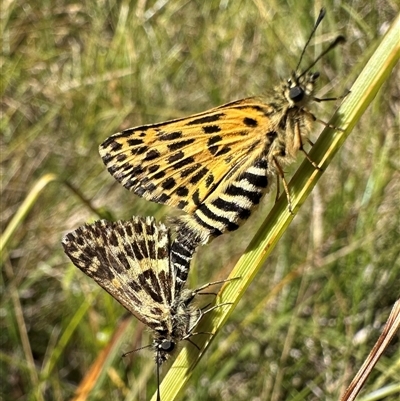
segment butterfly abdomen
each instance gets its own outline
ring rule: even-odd
[[[177,238],[173,242],[171,246],[171,263],[175,270],[176,277],[175,290],[175,295],[179,294],[186,283],[190,267],[190,264],[194,253],[197,246],[198,245],[194,246],[194,240],[190,241],[190,242],[186,240],[186,233],[183,231],[178,231]]]
[[[176,223],[178,231],[178,236],[172,246],[172,253],[181,246],[185,246],[186,249],[194,248],[201,244],[207,243],[210,239],[221,235],[227,231],[233,231],[239,228],[242,223],[250,217],[253,208],[258,205],[263,195],[269,188],[270,183],[269,172],[269,166],[266,157],[262,157],[256,161],[242,173],[238,174],[236,178],[217,194],[215,194],[204,201],[192,215],[185,215],[177,219]]]

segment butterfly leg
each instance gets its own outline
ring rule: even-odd
[[[318,170],[322,170],[310,157],[307,151],[303,148],[303,144],[301,144],[301,146],[299,150],[304,154],[307,160],[311,163],[314,168]]]
[[[293,211],[291,201],[290,193],[289,189],[288,184],[285,178],[284,172],[277,159],[273,155],[273,160],[278,173],[278,176],[281,178],[286,195],[288,203],[288,208],[290,213],[293,214]]]
[[[198,316],[188,331],[188,337],[199,334],[214,334],[212,333],[208,333],[204,332],[194,333],[192,332],[199,322],[204,315],[214,310],[215,309],[225,305],[231,305],[231,302],[226,302],[224,303],[220,303],[212,307],[208,308],[209,304],[208,304],[203,308],[198,310]],[[233,277],[235,278],[226,279],[208,283],[200,287],[193,291],[189,298],[188,296],[189,304],[196,294],[200,295],[207,294],[198,292],[211,286],[236,280],[241,278],[239,277]],[[188,338],[183,338],[186,339]]]
[[[240,277],[235,277],[233,278],[227,279],[208,283],[200,287],[193,291],[192,290],[191,296],[185,301],[186,305],[190,304],[190,303],[196,295],[212,295],[217,296],[217,293],[213,292],[199,292],[211,286],[227,282],[234,280],[240,279]],[[211,304],[207,304],[201,309],[202,311],[207,308]]]
[[[200,347],[190,339],[191,335],[192,336],[196,335],[198,333],[190,333],[190,337],[188,337],[188,338],[185,338],[183,339],[189,342],[200,351]],[[208,333],[211,334],[213,333]]]
[[[324,125],[325,126],[335,130],[341,131],[345,131],[341,128],[337,127],[322,120],[316,117],[314,114],[307,110],[306,109],[302,109],[304,113],[308,116],[314,121],[316,121]],[[333,99],[320,99],[320,101],[327,100],[332,100],[341,99],[342,97]],[[343,97],[347,96],[347,94],[344,96]]]
[[[317,102],[334,101],[341,100],[348,96],[351,91],[349,90],[348,90],[341,96],[337,97],[325,98],[321,98],[313,97],[313,99],[316,103]]]
[[[310,145],[310,146],[314,146],[314,142],[312,141],[307,137],[306,139],[307,141]]]
[[[279,175],[276,175],[276,191],[275,204],[278,200],[280,195],[280,182]]]
[[[204,285],[200,287],[193,291],[194,296],[196,294],[201,295],[212,294],[214,293],[200,293],[202,290],[215,285],[224,283],[240,279],[240,277],[233,277],[235,278],[230,278],[228,279],[211,282]]]
[[[299,149],[305,156],[307,160],[311,163],[314,168],[320,170],[320,168],[310,157],[308,153],[304,148],[303,140],[301,134],[300,124],[301,123],[297,122],[294,129],[296,138],[299,145]],[[306,110],[303,110],[311,119],[315,121],[316,117],[311,113]],[[307,138],[307,142],[313,146],[313,144],[311,140]]]
[[[221,303],[214,306],[210,308],[205,311],[199,310],[199,315],[195,322],[192,325],[188,331],[188,335],[183,338],[185,340],[195,335],[202,334],[208,334],[210,335],[215,333],[209,332],[193,332],[194,329],[204,315],[220,307],[234,304],[231,302],[224,302],[226,303]]]

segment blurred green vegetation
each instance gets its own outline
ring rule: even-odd
[[[331,1],[310,3],[287,1],[158,1],[19,2],[10,0],[1,4],[1,227],[3,233],[13,217],[39,184],[40,189],[16,226],[2,255],[0,355],[1,394],[3,400],[64,400],[72,398],[93,363],[123,323],[124,309],[69,262],[60,245],[61,236],[82,224],[103,217],[117,219],[150,214],[162,219],[177,212],[145,201],[125,190],[106,172],[97,151],[98,144],[118,129],[192,114],[241,97],[260,94],[287,76],[296,65],[304,43],[322,4],[328,12],[306,56],[305,65],[338,34],[346,35],[348,41],[318,63],[321,78],[318,96],[341,96],[350,86],[399,10],[399,5],[392,1],[339,3]],[[398,84],[400,72],[398,65],[283,237],[261,272],[195,371],[181,398],[187,400],[337,400],[368,353],[400,292],[399,132],[400,92]],[[123,352],[150,343],[151,337],[134,318],[109,356],[89,400],[147,400],[155,390],[155,370],[151,351],[144,350],[127,359],[119,358]],[[273,202],[274,194],[266,199],[242,229],[222,237],[199,250],[189,277],[191,288],[217,278],[225,277],[248,244]],[[398,365],[400,357],[398,338],[379,362],[363,392],[364,396],[400,380]],[[329,103],[315,106],[312,110],[323,120],[328,120],[336,105]],[[279,292],[275,291],[289,273],[293,273]],[[287,169],[289,178],[298,163]],[[314,137],[323,129],[316,123]]]

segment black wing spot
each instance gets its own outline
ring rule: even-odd
[[[156,202],[163,203],[163,204],[167,202],[170,198],[170,196],[164,193],[162,194],[158,197],[153,200]]]
[[[212,173],[210,171],[210,173],[207,177],[205,181],[205,184],[208,189],[212,184],[214,181],[214,177]]]
[[[143,255],[143,251],[142,248],[141,248],[139,243],[135,242],[131,243],[132,251],[135,257],[140,261],[145,258],[148,256],[144,254]]]
[[[144,153],[148,150],[148,146],[141,146],[137,148],[134,148],[131,150],[131,154],[134,155],[139,155]]]
[[[183,158],[185,155],[183,151],[179,151],[168,158],[167,161],[168,164],[171,164]]]
[[[118,246],[119,245],[118,242],[118,238],[114,231],[113,231],[109,233],[109,240],[110,244],[114,246]]]
[[[167,141],[174,140],[182,138],[182,132],[180,131],[175,131],[177,132],[167,133],[162,132],[162,135],[159,135],[159,139],[163,141]]]
[[[188,188],[182,186],[177,188],[176,193],[179,196],[184,197],[188,196],[189,192]]]
[[[184,159],[173,165],[173,168],[176,170],[180,169],[186,166],[194,163],[195,161],[193,157],[188,157]]]
[[[243,121],[243,122],[246,126],[251,127],[253,128],[258,126],[258,122],[254,119],[247,117],[245,117]]]
[[[208,149],[211,154],[215,156],[218,151],[219,147],[216,145],[212,146],[211,145]]]
[[[148,169],[149,173],[155,173],[160,167],[160,165],[151,165],[153,166],[149,166]]]
[[[172,143],[168,145],[168,149],[172,152],[180,149],[195,142],[195,139],[193,138],[191,139],[183,140],[178,142]]]
[[[126,270],[130,270],[131,267],[127,259],[125,254],[122,252],[118,252],[116,256],[120,262],[124,267]],[[117,268],[118,264],[114,265],[114,268],[119,271],[120,269]]]
[[[130,139],[127,141],[129,146],[132,147],[140,145],[144,143],[145,142],[141,139],[136,138],[134,139]]]
[[[207,174],[209,170],[205,167],[203,167],[203,168],[196,173],[196,174],[191,177],[190,182],[192,184],[196,184]]]
[[[125,154],[118,154],[116,158],[117,162],[122,163],[120,162],[124,162],[127,158],[127,155]]]
[[[218,121],[222,118],[220,117],[224,117],[226,115],[223,113],[217,113],[215,114],[206,116],[198,118],[195,119],[186,124],[186,126],[202,124],[214,122]]]
[[[169,190],[175,187],[176,183],[175,179],[171,177],[170,177],[163,182],[162,183],[162,188],[166,190]]]
[[[188,201],[184,201],[182,200],[177,204],[177,208],[182,209],[183,209],[188,205]]]
[[[161,171],[159,172],[156,174],[155,174],[153,178],[157,180],[163,178],[166,174],[166,172],[165,171]]]
[[[151,236],[155,234],[155,228],[153,224],[149,225],[147,224],[143,227],[145,227],[145,231],[148,236]]]
[[[221,127],[217,125],[210,125],[206,126],[203,126],[202,128],[204,133],[209,134],[210,134],[222,131],[221,130]]]
[[[122,148],[122,144],[115,141],[113,137],[111,137],[104,141],[102,145],[101,144],[102,148],[105,148],[110,147],[110,150],[114,152],[117,151],[118,151]]]
[[[199,193],[199,189],[197,189],[192,196],[192,199],[195,205],[198,206],[201,204],[200,199]]]
[[[215,154],[215,156],[220,156],[230,152],[231,150],[232,149],[228,146],[224,146],[222,149],[218,150]]]
[[[220,135],[217,135],[210,137],[207,143],[208,148],[209,147],[216,144],[218,142],[222,140],[222,137]]]
[[[201,167],[201,164],[199,163],[197,163],[183,170],[180,175],[182,179],[190,175]],[[186,160],[186,159],[182,161],[182,162]]]
[[[128,282],[129,287],[131,287],[135,293],[139,293],[142,289],[142,288],[136,281],[132,280],[133,281]]]
[[[160,157],[160,152],[157,150],[153,149],[148,152],[147,153],[144,158],[143,161],[150,161],[156,159]]]

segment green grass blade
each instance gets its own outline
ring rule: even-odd
[[[36,181],[32,188],[5,229],[3,234],[0,237],[0,266],[2,266],[6,254],[5,250],[12,239],[16,231],[24,222],[33,206],[35,205],[47,185],[55,181],[61,182],[78,198],[79,198],[84,205],[100,218],[111,218],[108,213],[104,210],[94,208],[89,200],[88,200],[82,195],[80,191],[75,188],[67,181],[62,182],[56,174],[49,173],[44,175]]]
[[[57,180],[57,176],[53,174],[46,174],[39,179],[35,184],[19,208],[17,212],[13,217],[4,231],[4,232],[0,237],[0,265],[2,264],[4,255],[3,253],[18,227],[23,223],[29,212],[36,202],[44,189],[50,183]]]

